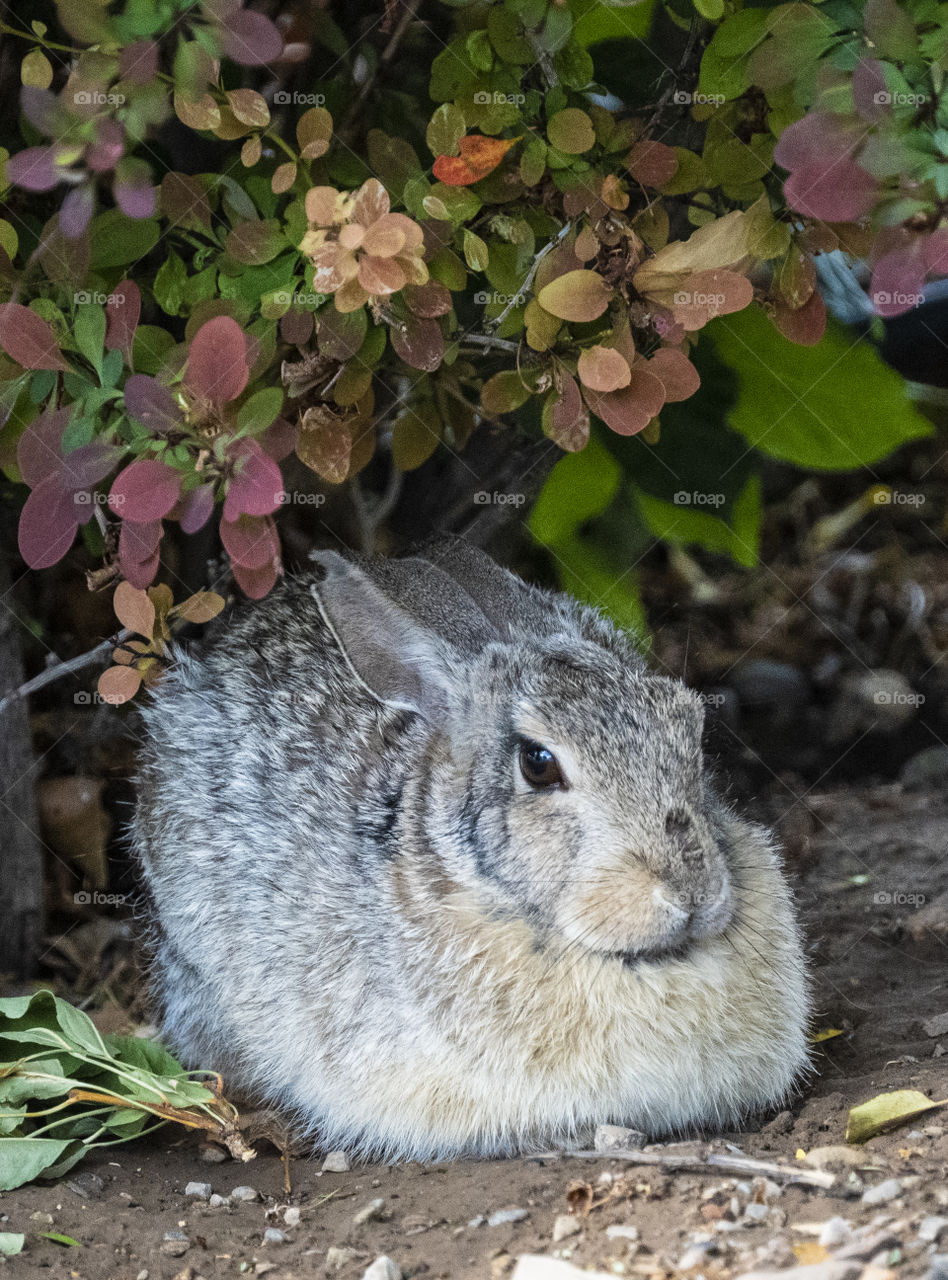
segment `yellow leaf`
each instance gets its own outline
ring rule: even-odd
[[[839,1029],[829,1028],[815,1033],[810,1038],[811,1043],[819,1043],[836,1037],[845,1033]]]
[[[53,80],[53,68],[45,54],[39,49],[34,48],[23,58],[20,71],[22,85],[46,90]]]
[[[801,1148],[798,1148],[795,1153],[795,1159],[800,1160],[805,1160],[807,1154],[805,1150]]]
[[[846,1132],[846,1141],[853,1143],[861,1143],[878,1134],[885,1132],[921,1115],[944,1106],[948,1100],[933,1101],[917,1090],[898,1090],[878,1096],[850,1110]]]
[[[815,1264],[828,1260],[830,1255],[826,1247],[815,1241],[805,1241],[791,1246],[792,1251],[800,1264],[805,1265]]]
[[[539,291],[537,301],[548,312],[562,320],[577,322],[587,322],[597,319],[607,308],[613,291],[597,272],[589,270],[574,270],[557,277]]]
[[[736,210],[699,228],[685,241],[675,241],[668,244],[638,268],[632,281],[636,289],[645,294],[664,289],[674,289],[677,279],[695,272],[733,267],[753,250],[745,213]]]

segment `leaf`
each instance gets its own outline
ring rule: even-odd
[[[489,248],[483,239],[468,228],[464,228],[463,235],[463,250],[466,263],[471,270],[480,271],[486,271],[489,261]]]
[[[317,159],[328,151],[332,136],[333,128],[332,115],[323,107],[314,107],[309,109],[300,117],[296,127],[296,134],[301,153],[303,159]]]
[[[409,313],[403,325],[395,324],[389,329],[391,345],[396,354],[410,367],[425,372],[432,372],[438,368],[444,355],[445,347],[443,334],[437,320],[421,318]]]
[[[104,701],[112,705],[120,705],[132,699],[138,691],[142,680],[141,673],[133,666],[112,666],[100,675],[97,684],[97,691]]]
[[[315,406],[304,413],[297,438],[296,449],[298,457],[319,476],[331,483],[340,484],[348,477],[352,446],[352,433],[345,422],[321,406]]]
[[[214,617],[218,616],[225,606],[225,599],[213,591],[200,591],[195,593],[173,609],[175,616],[192,623],[201,624],[211,621]]]
[[[814,347],[791,346],[776,332],[761,309],[753,307],[725,319],[714,320],[705,330],[722,358],[737,372],[740,393],[727,419],[753,445],[769,455],[804,467],[834,470],[857,469],[877,461],[903,443],[931,434],[931,426],[906,396],[902,378],[885,364],[872,346],[852,341],[849,331],[837,322],[829,321],[824,339]]]
[[[571,375],[562,373],[557,387],[550,391],[544,403],[541,418],[544,433],[565,452],[575,452],[583,449],[588,445],[590,434],[590,416],[582,401],[578,385]]]
[[[53,81],[53,67],[44,53],[37,47],[28,52],[22,61],[20,71],[22,85],[43,89],[47,89]]]
[[[410,471],[419,467],[434,453],[441,439],[442,423],[440,415],[432,401],[424,400],[408,406],[398,416],[393,424],[391,440],[392,462],[399,471]]]
[[[886,1132],[922,1115],[945,1106],[948,1100],[933,1101],[918,1090],[899,1090],[882,1094],[850,1109],[846,1131],[846,1141],[853,1143],[862,1143],[879,1134]]]
[[[0,1190],[10,1190],[36,1179],[65,1154],[72,1144],[70,1139],[61,1139],[2,1136],[0,1140]],[[5,1237],[14,1233],[3,1233]],[[14,1237],[14,1241],[18,1238],[22,1241],[23,1237]]]
[[[247,399],[237,413],[237,428],[241,435],[258,435],[272,424],[281,411],[283,403],[283,392],[279,387],[262,388]]]
[[[459,139],[464,135],[466,127],[464,112],[452,103],[444,103],[436,109],[427,127],[426,134],[426,142],[432,154],[437,155],[457,156]]]
[[[596,144],[595,131],[591,118],[586,112],[576,108],[566,108],[555,113],[547,123],[547,136],[551,144],[566,155],[579,155],[591,149]]]
[[[5,1232],[0,1232],[0,1255],[13,1256],[19,1254],[23,1249],[25,1242],[25,1235],[21,1233]]]
[[[549,313],[563,321],[584,322],[595,320],[605,312],[612,296],[612,289],[597,272],[588,270],[576,270],[557,277],[539,291],[536,301]]]
[[[225,93],[230,108],[237,120],[256,129],[265,129],[270,123],[270,113],[265,99],[257,91],[250,89],[238,89]]]
[[[247,349],[243,331],[231,316],[222,315],[209,320],[200,327],[191,341],[184,379],[185,383],[193,393],[218,406],[233,400],[242,392],[248,381]]]
[[[621,467],[597,439],[593,438],[585,449],[569,454],[558,461],[551,471],[528,520],[531,531],[542,545],[556,548],[570,541],[580,527],[604,511],[618,493],[622,478]]]
[[[465,186],[476,182],[488,175],[498,166],[507,152],[519,139],[502,139],[474,134],[459,138],[458,147],[460,154],[456,156],[440,155],[436,160],[432,170],[435,177],[449,186]]]
[[[628,362],[620,352],[611,348],[597,345],[583,351],[579,357],[577,371],[581,382],[592,390],[602,392],[614,391],[628,385],[631,379],[631,372]]]
[[[67,371],[69,366],[63,357],[50,324],[27,306],[9,302],[0,305],[0,347],[23,368]]]
[[[143,524],[158,520],[167,515],[178,500],[181,480],[180,474],[165,463],[152,459],[142,459],[131,463],[121,471],[113,482],[109,495],[108,504],[112,511],[123,519]]]
[[[70,1236],[61,1233],[51,1232],[40,1233],[40,1237],[65,1246],[80,1248],[82,1247],[79,1241]]]
[[[150,376],[135,374],[127,379],[123,392],[126,411],[155,435],[163,435],[182,423],[184,415],[170,390]]]
[[[631,370],[630,382],[627,386],[614,392],[600,393],[588,388],[584,389],[584,398],[590,410],[618,435],[629,436],[643,430],[660,411],[665,401],[664,386],[660,379],[649,372],[645,362],[636,361]]]
[[[148,639],[152,636],[155,625],[155,611],[154,604],[144,590],[137,590],[126,582],[120,582],[115,590],[113,598],[113,609],[122,626]]]
[[[524,382],[517,369],[500,371],[492,376],[484,385],[481,391],[481,405],[486,413],[492,415],[501,415],[515,410],[523,405],[531,397],[531,390]]]
[[[288,243],[277,219],[255,219],[240,222],[230,231],[225,242],[226,252],[237,261],[249,265],[261,265],[270,261],[286,248]]]
[[[678,151],[674,148],[657,141],[646,139],[635,144],[627,157],[626,166],[631,176],[644,186],[663,188],[676,177],[680,164]]]

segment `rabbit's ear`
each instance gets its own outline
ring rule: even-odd
[[[325,621],[358,682],[370,695],[387,704],[417,712],[434,720],[446,704],[449,674],[444,654],[436,637],[390,600],[359,567],[333,551],[319,551],[313,558],[323,567],[324,577],[312,589]]]

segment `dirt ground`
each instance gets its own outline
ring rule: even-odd
[[[0,1195],[1,1229],[27,1233],[24,1254],[0,1262],[7,1274],[90,1280],[181,1280],[267,1274],[272,1280],[331,1275],[358,1280],[379,1256],[390,1257],[406,1278],[491,1280],[512,1274],[521,1255],[547,1255],[613,1275],[727,1278],[809,1264],[812,1280],[893,1280],[897,1277],[948,1276],[948,1111],[935,1111],[857,1149],[844,1144],[848,1108],[886,1090],[917,1089],[934,1099],[948,1098],[948,1034],[930,1021],[948,1013],[948,897],[948,808],[942,795],[910,793],[896,786],[813,794],[793,806],[791,861],[807,928],[816,994],[815,1032],[842,1032],[816,1044],[816,1075],[788,1110],[747,1131],[715,1136],[709,1149],[835,1175],[833,1187],[822,1189],[707,1171],[672,1171],[610,1159],[551,1158],[399,1167],[358,1166],[346,1173],[321,1172],[321,1157],[291,1161],[292,1193],[284,1195],[281,1158],[267,1146],[251,1164],[203,1161],[196,1139],[166,1129],[144,1142],[95,1154],[58,1185],[29,1187]],[[207,1182],[220,1197],[249,1184],[258,1197],[217,1205],[185,1196],[188,1182]],[[706,1155],[706,1142],[657,1148],[663,1154]],[[40,1238],[47,1231],[75,1237],[80,1249]],[[491,1225],[490,1216],[507,1208],[521,1210],[514,1220]],[[398,1275],[381,1267],[370,1276]]]

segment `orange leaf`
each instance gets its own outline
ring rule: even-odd
[[[155,606],[145,591],[134,588],[128,581],[121,581],[116,588],[113,599],[113,606],[117,617],[124,627],[133,632],[148,638],[152,637],[156,616]]]
[[[98,681],[98,692],[105,701],[114,705],[126,702],[135,695],[141,683],[141,674],[134,668],[127,666],[113,666],[103,672]]]
[[[456,156],[440,155],[433,166],[433,175],[447,185],[458,186],[471,185],[487,175],[498,166],[506,153],[519,139],[502,139],[473,134],[461,138],[458,143],[460,154]]]

